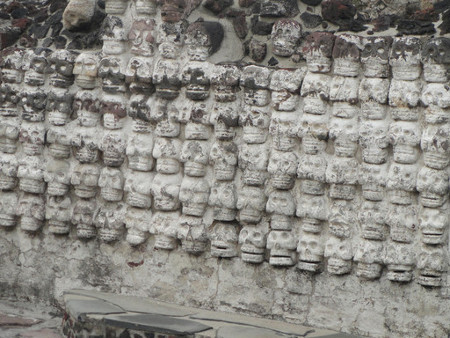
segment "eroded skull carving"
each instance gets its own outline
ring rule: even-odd
[[[1,71],[0,71],[2,83],[9,83],[14,84],[14,83],[18,84],[22,82],[23,75],[22,74],[22,61],[23,63],[24,50],[12,47],[1,50],[0,56],[0,65]]]
[[[405,37],[396,37],[393,42],[390,55],[389,62],[392,67],[392,74],[395,80],[408,80],[406,81],[416,80],[420,75],[421,69],[421,65],[420,63],[421,57],[420,53],[422,44],[419,38],[407,36]]]
[[[423,208],[419,220],[419,225],[422,235],[422,243],[429,245],[435,245],[444,244],[446,240],[446,237],[449,225],[449,217],[445,209],[429,208]]]
[[[299,261],[297,265],[300,270],[308,271],[313,273],[321,271],[324,254],[325,247],[322,239],[319,234],[305,233],[301,233],[298,242],[297,251],[299,254]]]
[[[132,42],[131,53],[137,55],[146,56],[146,57],[154,55],[154,45],[156,41],[155,36],[154,38],[155,32],[156,24],[153,19],[141,20],[136,20],[134,21],[128,34],[128,40]]]
[[[123,195],[124,181],[124,177],[120,169],[108,167],[104,167],[101,171],[100,176],[98,181],[98,185],[101,189],[101,196],[107,201],[116,202],[122,200]]]
[[[329,100],[329,95],[331,79],[329,75],[308,72],[305,77],[301,89],[301,96],[304,97],[304,105],[303,109],[304,113],[308,114],[317,115],[325,115],[328,110],[328,106],[326,102]]]
[[[270,120],[269,110],[265,108],[261,108],[249,106],[244,107],[244,111],[239,117],[239,123],[242,127],[243,131],[243,139],[245,143],[252,144],[260,144],[264,143],[267,139]]]
[[[194,61],[205,61],[209,56],[213,54],[219,49],[224,36],[224,31],[223,26],[218,22],[202,21],[198,21],[189,25],[186,32],[186,37],[187,53],[190,59]]]
[[[332,235],[339,238],[350,238],[352,233],[354,232],[354,229],[357,224],[357,215],[355,210],[355,206],[353,202],[345,200],[332,200],[332,203],[330,203],[329,218],[329,230]]]
[[[271,121],[269,127],[269,134],[272,135],[272,142],[273,148],[279,151],[288,152],[293,151],[297,143],[297,120],[295,115],[284,116],[284,114],[280,116],[272,116]]]
[[[288,69],[284,69],[282,70],[278,70],[273,72],[270,84],[270,88],[272,91],[272,106],[278,111],[292,111],[296,108],[299,96],[300,90],[300,86],[303,79],[305,73],[304,69]]]
[[[19,138],[19,122],[12,119],[6,121],[2,120],[0,127],[0,151],[6,154],[14,154],[17,149],[17,141]]]
[[[75,76],[75,83],[80,87],[84,89],[92,89],[96,87],[96,79],[98,70],[98,66],[100,61],[99,54],[91,52],[84,52],[76,57],[73,73]]]
[[[443,247],[438,247],[422,246],[420,253],[418,255],[417,267],[419,271],[418,281],[421,285],[425,286],[429,286],[436,287],[441,286],[442,280],[443,275],[446,270],[446,266],[448,259],[448,255]]]
[[[438,170],[426,167],[423,167],[419,172],[417,178],[417,189],[420,193],[420,200],[421,204],[425,207],[432,208],[436,208],[442,206],[446,202],[448,198],[449,188],[449,174],[444,170]]]
[[[363,197],[367,200],[376,201],[381,201],[384,197],[384,189],[386,185],[387,175],[388,171],[387,164],[370,164],[363,162],[360,167],[360,174],[359,181],[361,185]]]
[[[141,94],[132,94],[128,103],[128,114],[133,120],[133,131],[137,133],[149,133],[151,130],[151,121],[152,121],[150,100],[148,96]]]
[[[26,50],[24,57],[23,69],[25,72],[24,77],[24,81],[27,85],[32,86],[42,86],[45,82],[46,75],[50,72],[49,59],[52,50],[45,48],[37,48],[34,50]]]
[[[12,190],[16,187],[17,183],[18,166],[18,162],[15,156],[10,156],[2,155],[0,159],[0,190],[5,191]]]
[[[125,70],[125,79],[128,84],[129,82],[129,89],[131,93],[136,94],[144,94],[148,95],[154,93],[154,87],[152,83],[153,70],[153,66],[152,59],[147,57],[135,56],[130,59]]]
[[[240,70],[237,66],[230,64],[225,64],[223,65],[217,65],[212,68],[211,80],[211,84],[213,88],[214,92],[214,97],[217,102],[231,102],[235,101],[237,97],[236,94],[239,90]]]
[[[362,204],[359,212],[358,217],[361,227],[361,234],[364,239],[371,240],[384,240],[386,236],[386,217],[388,210],[385,203],[377,201],[371,201],[365,200]]]
[[[96,130],[93,128],[85,128],[74,134],[71,140],[71,144],[74,149],[74,155],[77,160],[81,163],[93,163],[98,160],[99,152],[99,148],[96,137],[94,135]],[[93,129],[92,131],[88,129]]]
[[[212,226],[212,231],[209,235],[211,242],[211,255],[215,257],[228,258],[237,256],[238,232],[238,224],[234,223],[218,222]]]
[[[48,149],[51,156],[56,159],[65,159],[70,157],[71,143],[70,137],[67,128],[61,127],[53,126],[47,131],[46,140],[48,145]]]
[[[128,161],[128,167],[133,170],[146,172],[152,170],[154,165],[154,160],[152,155],[153,149],[153,138],[151,135],[143,134],[135,134],[128,140],[128,144],[126,148],[126,154]]]
[[[387,181],[386,185],[390,192],[390,199],[391,203],[400,204],[411,204],[413,199],[413,192],[415,191],[418,168],[415,164],[391,164],[389,169]]]
[[[22,116],[23,120],[31,122],[43,122],[45,118],[45,109],[47,102],[47,94],[42,90],[38,88],[34,88],[26,91],[21,94],[20,106],[22,107]]]
[[[45,218],[45,200],[42,195],[28,194],[25,193],[20,196],[17,206],[16,213],[20,218],[19,222],[20,228],[24,231],[28,232],[33,233],[37,232],[43,225]]]
[[[335,43],[333,49],[332,55],[334,60],[334,74],[349,77],[353,77],[358,75],[360,64],[360,51],[362,48],[362,38],[359,36],[347,34],[343,34],[336,37]]]
[[[264,257],[267,240],[267,236],[269,232],[268,222],[261,222],[255,225],[244,225],[239,234],[239,241],[241,254],[241,258],[244,262],[256,264],[262,263],[264,261]]]
[[[356,273],[358,277],[368,280],[378,279],[381,275],[383,266],[384,250],[382,241],[376,241],[364,240],[356,247],[355,251],[354,260],[357,264]]]
[[[154,111],[154,117],[153,117],[156,122],[155,135],[169,138],[173,138],[179,136],[180,132],[179,112],[175,106],[169,103],[169,101],[158,100],[156,108]]]
[[[104,33],[102,37],[103,42],[103,46],[102,50],[104,54],[109,55],[117,55],[121,54],[125,52],[127,38],[122,20],[120,18],[113,16],[108,16],[105,20],[105,24]]]
[[[362,149],[362,153],[363,161],[367,163],[376,164],[381,164],[386,162],[388,158],[388,148],[389,144],[388,131],[388,125],[385,121],[381,120],[375,121],[370,120],[361,122],[359,129],[359,143]]]
[[[159,45],[158,49],[161,56],[166,59],[176,59],[179,55],[182,47],[184,43],[184,39],[186,27],[185,22],[177,23],[171,23],[163,22],[160,26],[158,30],[158,41]]]
[[[158,4],[157,0],[136,0],[135,3],[136,13],[139,15],[156,15],[157,5]]]
[[[301,195],[297,202],[296,216],[302,218],[302,227],[303,231],[311,233],[320,233],[322,229],[323,223],[325,221],[328,219],[328,205],[326,197],[323,195],[313,195],[305,193]]]
[[[29,158],[23,158],[18,168],[17,176],[19,179],[19,189],[22,191],[35,194],[44,194],[45,190],[44,171],[40,162],[38,158],[27,157]]]
[[[180,169],[180,165],[181,141],[177,139],[170,139],[160,137],[162,138],[156,138],[154,147],[153,152],[153,157],[157,160],[157,164],[156,168],[157,172],[165,174],[174,174],[178,173]]]
[[[450,150],[447,145],[450,143],[450,128],[446,125],[438,126],[428,125],[423,132],[421,140],[421,147],[424,152],[423,155],[425,165],[429,167],[434,169],[438,169],[442,170],[448,166],[450,160],[449,153]]]
[[[46,109],[48,113],[48,119],[51,124],[56,126],[60,126],[65,125],[71,116],[72,112],[74,97],[73,95],[68,93],[65,89],[61,90],[56,90],[59,88],[55,88],[47,95]]]
[[[72,173],[71,182],[75,189],[75,195],[81,198],[85,199],[95,197],[97,190],[98,182],[100,174],[100,169],[97,165],[89,164],[81,164],[74,168]]]
[[[186,215],[196,216],[200,217],[204,215],[206,208],[208,204],[208,200],[210,191],[209,185],[206,179],[201,178],[197,178],[185,176],[181,184],[179,198],[182,205],[182,213]]]
[[[47,183],[47,194],[51,196],[63,196],[68,193],[71,180],[70,164],[65,161],[48,161],[44,175],[44,179]]]
[[[260,222],[262,216],[265,209],[267,199],[264,193],[264,189],[259,187],[245,186],[241,189],[237,202],[237,208],[239,211],[239,222],[253,223],[252,224]]]
[[[229,181],[233,180],[235,173],[238,160],[238,149],[235,143],[231,142],[215,142],[211,148],[209,156],[209,162],[213,165],[214,169],[214,175],[216,180],[221,181]]]
[[[270,225],[272,230],[291,230],[293,225],[292,224],[292,217],[295,213],[296,207],[294,199],[292,195],[289,191],[277,190],[273,190],[269,195],[268,200],[266,206],[266,212],[271,215],[271,220]]]
[[[83,127],[95,127],[98,123],[100,119],[99,108],[99,100],[96,95],[95,91],[82,90],[77,92],[74,99],[73,106],[74,113],[76,114],[78,124]]]
[[[165,250],[172,250],[176,248],[177,244],[177,233],[180,216],[179,212],[155,212],[151,220],[150,233],[155,234],[155,248]],[[155,203],[156,206],[156,200]]]
[[[94,225],[94,220],[97,208],[95,199],[90,200],[80,199],[75,203],[73,211],[72,219],[72,223],[76,226],[77,230],[77,237],[80,239],[88,239],[92,238],[96,236],[96,229]]]
[[[126,240],[130,245],[135,246],[139,245],[143,243],[147,240],[150,224],[152,218],[152,214],[151,210],[129,207],[127,210],[125,217],[125,225],[127,229]]]
[[[257,145],[255,144],[248,145],[243,143],[239,150],[239,166],[243,171],[243,180],[244,184],[252,186],[259,186],[263,185],[267,177],[267,168],[269,160],[268,148],[266,144]]]
[[[181,152],[180,160],[184,163],[184,171],[185,175],[197,177],[205,176],[206,172],[206,167],[208,163],[208,158],[210,150],[209,143],[204,141],[190,140],[184,142]]]
[[[117,167],[121,166],[125,159],[125,152],[127,144],[124,134],[120,133],[116,133],[110,132],[103,137],[101,145],[101,149],[103,152],[103,161],[105,165],[112,167]]]
[[[326,73],[330,71],[332,62],[331,57],[334,44],[336,38],[334,34],[327,32],[313,32],[306,37],[306,42],[302,48],[302,52],[305,58],[306,58],[308,71],[316,73]]]
[[[126,209],[124,204],[120,203],[116,204],[107,204],[100,206],[100,207],[96,214],[94,221],[95,226],[97,227],[100,240],[108,243],[119,240],[123,232],[124,228],[124,224]]]
[[[181,71],[180,66],[178,62],[171,60],[167,60],[161,59],[156,63],[153,75],[153,82],[156,88],[156,94],[161,98],[167,100],[172,100],[176,98],[179,94],[181,85],[181,77],[180,75]]]
[[[294,20],[286,19],[281,19],[274,23],[272,28],[272,32],[271,36],[273,44],[273,53],[278,56],[288,57],[294,54],[300,42],[302,35],[302,27],[300,23]]]
[[[213,216],[215,220],[222,221],[233,221],[236,216],[236,205],[237,201],[236,190],[234,183],[230,182],[224,182],[218,181],[212,186],[208,204],[213,207]]]
[[[102,87],[103,91],[110,93],[125,92],[125,81],[126,61],[122,57],[110,56],[101,59],[98,70],[98,75],[102,80]]]
[[[128,0],[105,0],[105,12],[108,14],[123,14],[125,11],[128,5]]]
[[[55,87],[66,88],[70,87],[74,81],[74,77],[73,72],[75,60],[79,53],[72,51],[63,49],[55,51],[51,54],[49,58],[50,66],[53,72],[50,76],[50,84]]]
[[[153,175],[149,173],[143,172],[139,172],[129,171],[125,182],[124,190],[128,193],[126,200],[127,204],[131,206],[136,208],[149,209],[151,206],[151,191]]]
[[[393,146],[393,151],[394,155],[393,158],[395,162],[404,164],[408,164],[415,163],[417,160],[419,155],[418,146],[420,142],[421,134],[420,127],[417,123],[413,122],[401,121],[397,121],[390,124],[389,131],[389,136],[390,142]]]
[[[414,245],[412,244],[393,242],[389,242],[385,249],[385,253],[384,262],[387,266],[388,271],[386,276],[388,280],[395,282],[407,282],[411,281],[412,277],[412,271],[416,263],[416,259],[415,254]]]
[[[346,274],[351,272],[352,267],[352,263],[353,253],[351,241],[348,239],[343,239],[334,237],[330,237],[327,241],[325,246],[324,255],[328,260],[327,263],[327,270],[330,274],[337,275],[341,275]]]
[[[354,198],[356,193],[355,189],[358,182],[358,174],[359,164],[355,158],[346,158],[336,157],[331,161],[329,161],[326,171],[326,179],[328,183],[331,183],[330,191],[329,193],[331,198],[340,199],[350,200]]]
[[[230,103],[220,103],[215,105],[213,109],[213,113],[211,115],[211,121],[214,126],[215,138],[219,140],[232,140],[235,135],[235,131],[238,126],[239,118],[239,107],[234,102]]]
[[[71,223],[70,222],[72,214],[70,197],[66,196],[47,196],[45,218],[48,222],[50,232],[56,235],[65,235],[69,234],[70,230]]]
[[[154,198],[154,207],[156,210],[167,211],[174,211],[180,208],[180,203],[179,196],[181,181],[182,179],[180,174],[174,174],[170,175],[159,173],[155,176],[152,184],[151,191]]]
[[[0,115],[6,117],[15,117],[19,115],[19,102],[21,102],[21,96],[17,87],[3,83],[0,87]]]
[[[182,83],[186,85],[186,97],[192,100],[198,101],[205,100],[209,97],[210,79],[210,75],[208,73],[208,69],[201,64],[204,62],[191,62],[183,69],[182,76]]]
[[[418,226],[418,221],[417,208],[412,205],[399,205],[391,204],[390,207],[389,213],[386,219],[386,224],[388,224],[390,228],[390,236],[393,241],[407,243],[411,243],[414,239]]]
[[[295,181],[296,173],[297,173],[298,159],[297,155],[293,152],[283,152],[272,150],[269,161],[267,169],[271,176],[271,181],[274,188],[287,190],[292,188]]]
[[[2,197],[0,201],[0,227],[9,228],[16,226],[17,221],[16,208],[18,201],[18,195],[14,192],[2,192]]]
[[[100,112],[103,116],[103,126],[107,129],[121,129],[124,123],[126,115],[126,108],[127,100],[121,95],[117,95],[103,94],[100,104]]]
[[[269,103],[270,99],[270,93],[268,89],[270,85],[270,79],[272,71],[268,68],[264,67],[251,65],[244,68],[240,79],[240,83],[243,88],[244,86],[244,101],[246,104],[261,107],[265,106]]]
[[[390,48],[392,44],[393,38],[386,36],[380,37],[365,37],[363,40],[363,45],[364,47],[361,53],[361,61],[364,66],[364,76],[371,78],[384,78],[389,76],[389,54]]]
[[[440,37],[439,38],[429,39],[423,47],[422,54],[422,62],[424,66],[424,77],[426,81],[431,82],[446,82],[448,79],[447,72],[447,68],[450,63],[450,38]]]
[[[177,233],[177,237],[181,240],[182,248],[185,251],[191,254],[197,255],[203,253],[206,249],[208,241],[206,230],[206,225],[201,217],[183,216],[180,220]]]

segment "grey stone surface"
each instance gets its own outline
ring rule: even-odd
[[[122,315],[109,315],[104,317],[104,321],[106,325],[128,328],[138,330],[171,334],[192,334],[210,329],[211,327],[199,323],[192,320],[181,319],[172,317],[153,314],[126,314]]]
[[[84,317],[88,314],[103,314],[124,313],[123,309],[119,307],[104,301],[94,299],[92,300],[68,299],[66,297],[65,302],[66,306],[66,310],[70,312],[74,317],[82,319]]]
[[[289,337],[289,336],[267,329],[251,327],[243,326],[229,326],[227,327],[219,328],[217,331],[217,338],[229,338],[233,337],[238,338],[274,338]]]

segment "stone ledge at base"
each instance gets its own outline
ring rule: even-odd
[[[169,304],[146,298],[111,294],[95,291],[78,289],[65,292],[64,299],[66,313],[63,320],[62,330],[64,337],[77,338],[176,338],[180,337],[199,338],[272,338],[283,337],[287,338],[302,337],[346,338],[357,337],[328,330],[318,329],[298,325],[235,314],[209,311]]]

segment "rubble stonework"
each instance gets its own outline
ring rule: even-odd
[[[41,281],[42,291],[59,298],[65,279],[76,285],[108,287],[126,292],[156,287],[155,298],[190,303],[169,293],[182,279],[199,305],[245,311],[371,336],[441,336],[450,332],[449,218],[450,164],[450,36],[440,27],[440,35],[385,36],[373,21],[370,35],[364,28],[352,1],[256,1],[241,1],[221,6],[196,0],[132,1],[109,0],[102,4],[72,0],[61,17],[65,28],[85,35],[104,7],[102,26],[94,28],[102,43],[62,45],[39,43],[39,47],[18,43],[0,51],[1,82],[0,89],[0,264],[11,276],[0,277],[1,286],[19,289],[35,282],[22,278],[45,259],[55,257],[58,268]],[[335,307],[336,317],[330,321],[324,314],[332,307],[324,298],[337,302],[372,302],[370,310]],[[322,15],[331,25],[311,28],[302,14],[322,8]],[[140,256],[148,271],[129,263],[140,272],[130,277],[117,263],[131,261]],[[234,282],[243,287],[239,294],[250,299],[240,303],[233,299]],[[236,27],[248,18],[252,31],[244,33]],[[264,44],[265,55],[255,59],[255,44]],[[390,297],[409,300],[394,310]],[[430,308],[425,318],[413,298]],[[443,10],[437,6],[425,9],[439,15]],[[194,280],[212,279],[217,287]],[[420,330],[411,326],[411,319],[421,324]],[[163,266],[164,275],[151,274]],[[66,255],[71,264],[60,266]],[[208,304],[213,288],[218,292]],[[179,270],[179,261],[189,265]],[[73,258],[68,248],[78,252]]]

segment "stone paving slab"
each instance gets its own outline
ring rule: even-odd
[[[38,319],[37,319],[21,317],[21,316],[14,315],[3,313],[0,312],[0,326],[5,327],[12,327],[16,326],[27,327],[37,324],[38,323],[42,321]]]
[[[104,319],[106,325],[108,325],[125,328],[150,332],[158,332],[163,333],[184,335],[189,334],[193,334],[211,329],[211,326],[204,325],[198,322],[190,320],[175,318],[177,317],[166,316],[154,314],[127,314],[125,315],[107,315]]]
[[[121,308],[126,312],[133,312],[150,313],[164,315],[168,315],[174,317],[183,317],[194,314],[199,311],[185,307],[181,307],[166,303],[148,299],[144,297],[140,297],[123,295],[119,295],[92,290],[86,290],[74,289],[64,293],[65,296],[70,295],[78,295],[104,300]]]
[[[162,333],[180,337],[188,334],[192,337],[199,338],[292,338],[296,337],[325,338],[350,338],[355,336],[339,333],[335,331],[314,328],[272,320],[231,313],[217,312],[174,305],[146,298],[112,294],[90,290],[81,290],[77,289],[65,292],[66,310],[72,318],[76,318],[82,313],[99,325],[104,325],[104,329],[117,328],[126,329],[148,333]],[[109,306],[113,309],[122,310],[121,313],[107,314]],[[102,315],[100,310],[105,306],[105,311]]]

